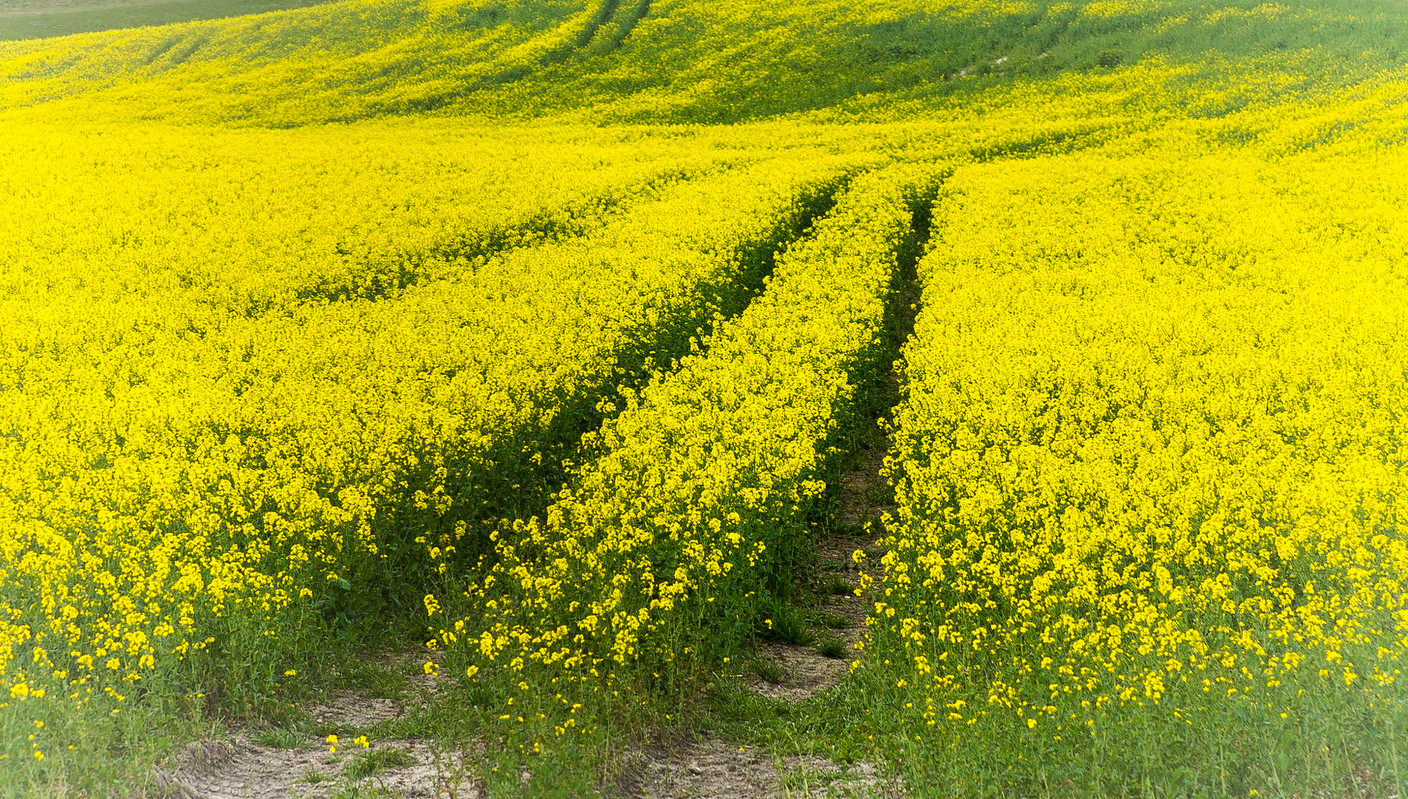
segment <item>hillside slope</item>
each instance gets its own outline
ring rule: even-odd
[[[1028,2],[895,0],[867,4],[862,12],[838,0],[704,2],[700,0],[519,0],[515,2],[384,0],[348,0],[331,5],[239,18],[0,45],[0,105],[10,108],[81,99],[82,113],[281,126],[425,113],[513,118],[565,116],[586,121],[735,122],[826,109],[846,115],[910,116],[946,106],[971,104],[974,93],[1009,85],[1040,92],[1070,92],[1128,74],[1129,89],[1147,103],[1177,108],[1180,99],[1164,91],[1169,84],[1237,84],[1226,106],[1283,95],[1289,87],[1315,92],[1400,68],[1408,54],[1408,10],[1392,0],[1354,0],[1286,5],[1248,0]]]
[[[1408,548],[1400,518],[1408,412],[1407,308],[1408,8],[1399,0],[350,0],[275,13],[0,45],[0,701],[0,796],[144,796],[188,755],[219,771],[192,741],[255,736],[275,771],[317,796],[365,795],[377,765],[414,762],[423,795],[459,780],[486,795],[641,795],[642,749],[691,734],[771,763],[855,761],[920,796],[1408,795],[1396,748],[1408,717]],[[315,701],[372,706],[408,696],[414,685],[419,708],[331,723]],[[806,658],[827,660],[808,700],[784,671]]]

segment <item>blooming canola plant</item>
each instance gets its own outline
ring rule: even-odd
[[[274,14],[0,44],[0,775],[40,791],[81,779],[80,761],[121,750],[127,709],[173,710],[187,694],[276,695],[325,651],[376,640],[378,624],[411,623],[520,751],[544,757],[612,733],[612,721],[707,694],[799,590],[861,431],[883,419],[893,508],[854,543],[867,619],[827,733],[863,740],[919,793],[927,783],[985,796],[980,774],[1022,793],[1063,773],[1096,795],[1150,782],[1120,739],[1163,753],[1215,795],[1279,781],[1278,769],[1347,758],[1317,789],[1369,772],[1401,790],[1408,610],[1408,544],[1400,520],[1408,397],[1408,117],[1407,18],[1386,2],[1064,2],[759,0],[622,2],[349,0]],[[1263,742],[1274,755],[1229,780],[1225,766]]]

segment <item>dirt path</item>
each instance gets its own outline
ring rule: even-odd
[[[780,758],[746,747],[738,747],[717,739],[707,739],[665,756],[647,758],[640,768],[641,780],[636,795],[649,799],[771,799],[777,797],[887,797],[896,795],[889,784],[870,763],[843,766],[820,756],[795,756]]]
[[[445,750],[432,740],[368,735],[375,727],[405,718],[437,700],[438,679],[418,668],[427,658],[418,656],[382,659],[384,668],[413,675],[405,679],[412,690],[397,698],[367,696],[356,690],[338,690],[327,701],[306,710],[314,729],[343,731],[334,741],[324,734],[270,728],[234,730],[227,740],[198,742],[186,748],[158,778],[162,799],[340,799],[344,797],[376,797],[380,799],[479,799],[487,794],[471,773],[471,752]]]
[[[871,597],[855,595],[862,569],[874,569],[882,553],[874,546],[885,514],[894,510],[893,493],[882,471],[889,442],[876,417],[862,431],[850,470],[841,476],[833,525],[817,542],[818,571],[810,577],[809,592],[818,597],[816,617],[824,622],[817,636],[839,638],[843,650],[824,653],[818,644],[796,645],[772,641],[760,643],[756,655],[776,668],[768,669],[776,680],[745,676],[749,690],[774,700],[795,703],[820,695],[836,686],[858,656],[855,646],[863,637]],[[626,794],[651,799],[694,797],[698,799],[771,799],[778,797],[902,797],[901,786],[865,760],[848,766],[814,755],[775,758],[712,738],[676,747],[668,753],[646,753],[637,783]],[[901,400],[900,348],[913,330],[920,298],[915,267],[922,248],[918,244],[901,262],[900,286],[887,319],[896,358],[881,377],[876,412],[887,416]],[[929,239],[930,211],[925,206],[915,212],[914,229],[918,243]],[[852,558],[858,548],[867,554],[862,564]]]
[[[733,745],[716,737],[639,754],[639,760],[623,783],[623,795],[651,799],[780,799],[784,797],[902,797],[899,786],[867,761],[846,765],[815,755],[776,757],[758,749]],[[845,648],[839,657],[822,653],[816,643],[804,646],[772,641],[759,643],[756,656],[775,665],[780,679],[774,682],[757,675],[743,676],[750,691],[777,701],[797,703],[831,690],[849,670],[856,653],[854,645],[863,638],[868,597],[854,595],[862,567],[851,558],[858,546],[857,540],[833,531],[818,542],[819,572],[811,577],[819,597],[817,617],[832,622],[817,631],[818,637],[830,635],[840,639]],[[886,441],[878,434],[868,438],[853,471],[843,476],[837,529],[857,533],[871,528],[891,506],[888,488],[880,474]],[[875,553],[865,561],[874,563]]]
[[[624,783],[624,795],[648,799],[778,799],[785,797],[899,797],[903,795],[894,781],[882,774],[874,764],[866,761],[845,765],[817,755],[777,757],[752,747],[740,747],[714,737],[644,753]],[[819,616],[836,622],[840,628],[818,633],[834,635],[845,645],[842,657],[823,655],[816,643],[804,646],[772,641],[760,643],[756,655],[776,666],[781,679],[773,683],[755,674],[744,677],[749,690],[773,700],[796,704],[835,688],[857,654],[853,647],[863,636],[868,598],[840,592],[840,586],[857,586],[860,568],[851,557],[856,547],[851,539],[833,534],[819,543],[818,552],[822,568],[816,579],[821,588],[834,588],[821,600]],[[851,517],[860,524],[878,518],[885,506],[865,499],[873,496],[883,452],[863,458],[857,474],[847,475],[847,486],[843,488],[843,505],[859,515]]]

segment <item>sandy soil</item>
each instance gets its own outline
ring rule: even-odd
[[[483,796],[479,786],[464,774],[463,761],[434,751],[427,741],[397,741],[377,747],[398,749],[415,762],[408,765],[381,769],[365,779],[352,781],[345,770],[362,748],[355,746],[339,746],[336,754],[329,753],[327,745],[315,738],[295,748],[277,748],[260,745],[239,734],[225,742],[206,741],[188,748],[173,771],[164,773],[166,797],[186,799],[329,799],[355,782],[406,799],[473,798]]]
[[[749,747],[738,747],[716,738],[690,744],[668,754],[646,754],[636,768],[638,778],[629,795],[650,799],[763,799],[791,797],[898,797],[895,787],[879,775],[873,765],[862,763],[847,767],[817,756],[796,756],[778,759]]]
[[[332,799],[359,787],[372,795],[413,799],[481,799],[487,792],[469,775],[463,754],[439,752],[431,740],[376,741],[376,749],[399,749],[406,764],[385,768],[366,778],[353,781],[346,769],[362,751],[353,741],[341,741],[335,755],[324,740],[311,736],[291,746],[268,746],[239,731],[229,741],[206,741],[189,747],[160,778],[167,799]],[[638,799],[775,799],[786,797],[901,797],[902,791],[867,761],[845,766],[816,755],[776,757],[766,752],[711,738],[633,750],[627,757],[628,766],[609,794]],[[830,690],[849,670],[855,643],[863,637],[868,598],[850,595],[828,595],[819,611],[846,619],[850,626],[832,631],[847,644],[846,658],[830,658],[814,647],[764,641],[755,654],[780,665],[785,678],[775,685],[754,676],[744,678],[749,689],[777,701],[798,702]],[[436,701],[439,678],[422,670],[427,652],[385,657],[384,664],[407,676],[415,695],[401,700],[363,696],[354,690],[339,691],[326,703],[309,709],[309,716],[322,726],[364,728],[395,719],[424,703]],[[877,503],[884,493],[879,471],[884,451],[868,448],[842,483],[840,521],[853,530],[878,520],[887,507]],[[838,535],[818,541],[821,586],[838,577],[856,586],[860,568],[851,558],[857,543]]]

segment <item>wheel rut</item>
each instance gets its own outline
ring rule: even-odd
[[[438,663],[433,654],[428,661],[423,652],[383,658],[377,666],[385,673],[400,674],[409,688],[393,699],[353,688],[335,691],[323,701],[300,709],[304,720],[284,726],[254,726],[235,728],[224,738],[199,741],[184,748],[156,773],[157,796],[166,799],[330,799],[348,796],[375,796],[390,799],[479,799],[488,795],[477,768],[481,750],[447,747],[431,738],[397,735],[433,703],[441,701],[438,669],[424,665]]]
[[[812,697],[834,686],[859,654],[855,647],[863,638],[870,598],[860,593],[861,577],[881,553],[876,544],[885,515],[895,509],[893,490],[883,469],[889,443],[885,428],[900,398],[902,379],[901,349],[913,332],[920,297],[916,266],[930,235],[933,196],[914,207],[910,237],[901,250],[891,301],[886,316],[885,347],[870,385],[862,387],[871,396],[849,446],[849,457],[838,461],[833,502],[817,532],[815,570],[799,577],[799,594],[814,597],[814,641],[805,646],[765,641],[763,653],[778,662],[790,679],[767,688],[759,686],[760,694],[793,700]],[[841,639],[848,657],[837,659],[835,646],[827,652],[826,639]]]
[[[414,726],[415,715],[447,699],[440,696],[433,656],[428,666],[424,651],[414,656],[397,658],[381,664],[411,686],[402,696],[385,697],[355,686],[332,693],[323,703],[297,708],[300,721],[282,728],[255,727],[233,728],[223,738],[196,742],[178,753],[156,775],[159,796],[187,799],[320,799],[376,790],[371,795],[396,797],[487,796],[479,777],[479,752],[443,751],[435,739],[401,734]],[[780,255],[831,210],[850,178],[844,175],[820,185],[803,200],[803,214],[742,256],[747,263],[740,289],[719,315],[703,321],[704,327],[688,326],[696,341],[706,341],[716,323],[738,316],[762,291]],[[660,357],[642,360],[639,372],[627,378],[628,383],[649,380],[655,363],[669,363],[689,350],[691,336],[674,329],[657,331],[641,348]],[[590,406],[559,414],[560,424],[573,426],[549,437],[569,443],[600,424],[612,412],[593,397]],[[561,485],[560,459],[545,457],[542,484],[554,489]],[[356,739],[366,736],[365,746]]]
[[[902,247],[886,321],[885,349],[876,366],[867,413],[861,414],[847,456],[838,463],[833,501],[817,532],[815,569],[799,577],[799,594],[813,598],[809,610],[812,631],[806,642],[761,641],[753,653],[760,667],[735,673],[746,690],[775,702],[794,705],[817,699],[836,686],[859,658],[871,598],[861,591],[862,577],[881,554],[875,543],[886,513],[895,509],[893,491],[883,470],[889,443],[884,424],[900,400],[902,346],[912,333],[919,300],[916,266],[929,237],[934,196],[928,196],[913,209],[910,238]],[[903,797],[901,786],[873,763],[863,760],[846,765],[814,753],[778,757],[753,747],[741,747],[715,736],[642,751],[627,770],[620,794],[644,799],[672,797],[715,797],[725,799],[788,797]]]

